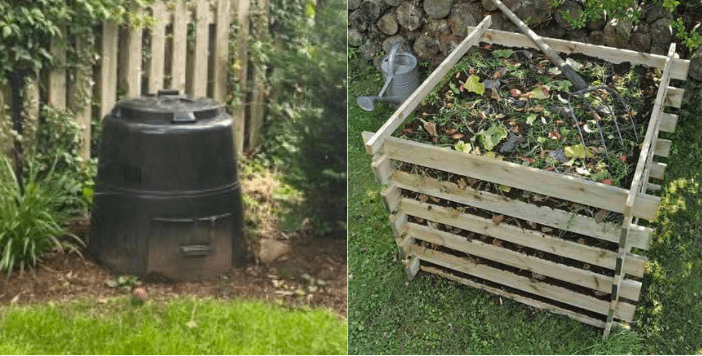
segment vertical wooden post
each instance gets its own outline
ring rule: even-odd
[[[152,12],[152,16],[156,19],[157,23],[151,30],[151,58],[149,72],[148,92],[155,94],[158,90],[163,88],[165,59],[165,32],[167,21],[163,18],[168,15],[165,4],[161,1],[157,1],[151,6]]]
[[[141,87],[142,77],[141,73],[142,69],[142,28],[134,28],[130,27],[126,40],[127,44],[126,48],[127,52],[126,80],[127,84],[127,97],[136,97],[141,95]],[[138,15],[143,13],[143,9],[134,9],[133,11]]]
[[[238,31],[236,35],[237,47],[236,59],[235,61],[238,67],[238,73],[235,74],[235,79],[239,84],[240,89],[244,94],[246,92],[248,65],[249,14],[251,0],[239,0],[237,8]],[[236,146],[236,150],[239,154],[243,154],[245,133],[246,111],[246,96],[241,98],[241,103],[239,107],[233,109],[233,119],[234,137]]]
[[[230,0],[218,0],[217,4],[216,23],[216,37],[215,44],[214,73],[213,98],[220,103],[224,103],[227,94],[229,51],[229,40],[230,18],[231,13]]]
[[[117,67],[118,61],[117,57],[118,47],[118,27],[114,22],[108,21],[103,22],[102,35],[101,56],[100,85],[100,113],[101,121],[108,114],[116,102],[117,76]]]
[[[54,67],[49,74],[49,80],[48,93],[49,95],[48,102],[54,109],[65,110],[66,106],[66,72],[65,68],[66,56],[66,51],[65,44],[60,42],[52,41],[50,49],[52,56],[54,57],[55,63]],[[62,31],[65,37],[65,28],[62,28]]]
[[[188,92],[197,97],[203,97],[207,95],[208,63],[208,50],[209,28],[208,24],[209,4],[207,0],[197,0],[196,7],[196,36],[195,49],[193,61],[193,79],[191,83],[191,87]]]
[[[264,98],[263,91],[265,90],[264,83],[264,74],[257,71],[253,72],[252,88],[251,117],[249,129],[248,144],[249,149],[253,149],[261,142],[261,131],[263,124],[265,113],[265,106],[263,102]],[[255,28],[255,33],[260,36],[267,34],[268,16],[268,0],[257,0],[257,13],[258,15],[254,24]]]
[[[69,107],[73,109],[76,119],[81,131],[81,145],[79,151],[79,155],[86,163],[90,158],[91,126],[92,109],[91,107],[92,91],[91,80],[92,71],[90,67],[84,68],[77,68],[75,75],[75,82],[71,83],[69,95],[70,100]],[[89,45],[85,38],[79,38],[76,42],[76,51],[81,52],[87,49]]]
[[[25,88],[25,111],[27,112],[27,116],[25,120],[26,125],[24,131],[23,136],[27,138],[30,133],[27,128],[31,125],[33,132],[30,134],[35,134],[37,128],[40,109],[39,84],[38,74],[36,79],[30,81]],[[28,148],[30,147],[25,147],[25,149],[36,149],[36,147]]]
[[[187,38],[187,25],[190,21],[190,15],[186,9],[184,1],[176,1],[175,5],[173,25],[173,42],[172,65],[172,88],[184,93],[186,88]]]

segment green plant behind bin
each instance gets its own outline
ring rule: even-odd
[[[36,164],[28,164],[28,177],[25,182],[25,191],[21,194],[14,171],[8,159],[3,156],[0,162],[0,271],[11,274],[14,268],[18,268],[23,271],[36,265],[43,255],[51,249],[63,250],[67,249],[75,251],[82,241],[76,237],[68,234],[60,224],[64,220],[70,216],[70,212],[64,207],[73,203],[76,198],[66,193],[64,188],[67,180],[66,176],[57,175],[52,168],[43,179],[39,179]],[[63,238],[68,235],[68,239]]]

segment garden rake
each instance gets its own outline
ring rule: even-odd
[[[620,142],[623,143],[623,139],[617,119],[617,113],[625,113],[634,129],[635,137],[638,143],[638,136],[636,132],[634,119],[628,106],[622,97],[613,89],[604,85],[596,87],[591,87],[576,73],[574,69],[544,42],[542,38],[533,31],[507,7],[499,0],[491,1],[533,42],[566,77],[574,85],[575,91],[569,94],[565,102],[567,106],[567,114],[572,118],[577,129],[582,146],[585,152],[586,146],[580,121],[576,116],[572,103],[576,100],[582,101],[593,117],[600,135],[600,140],[608,158],[608,152],[602,128],[599,121],[604,121],[600,115],[611,115],[613,119]],[[601,104],[594,106],[586,99],[592,97]],[[607,96],[611,101],[612,105],[608,104]]]

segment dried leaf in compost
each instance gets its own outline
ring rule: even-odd
[[[468,187],[468,184],[465,178],[463,177],[462,177],[458,179],[457,184],[459,188],[460,189],[464,190],[465,189]]]
[[[456,133],[451,136],[452,139],[460,139],[464,137],[464,135],[460,133]]]
[[[569,146],[565,147],[564,150],[565,156],[571,158],[580,158],[582,159],[590,157],[594,157],[594,154],[591,152],[589,147],[585,147],[581,144],[577,144],[579,145]]]
[[[423,122],[423,126],[426,131],[430,136],[433,142],[437,142],[438,140],[438,136],[436,128],[436,124],[433,122],[428,122],[424,120],[420,120]]]
[[[456,133],[457,131],[458,130],[454,128],[450,128],[448,129],[444,129],[444,134],[450,136]]]
[[[419,196],[420,200],[422,203],[426,203],[428,201],[429,197],[429,196],[424,194],[420,194]]]
[[[493,215],[492,219],[493,223],[494,226],[498,226],[504,219],[504,215]]]

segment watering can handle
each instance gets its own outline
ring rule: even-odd
[[[389,77],[393,77],[394,73],[394,60],[395,54],[399,49],[403,42],[399,40],[395,42],[391,48],[389,55],[388,64],[388,68],[390,72],[390,73]]]

